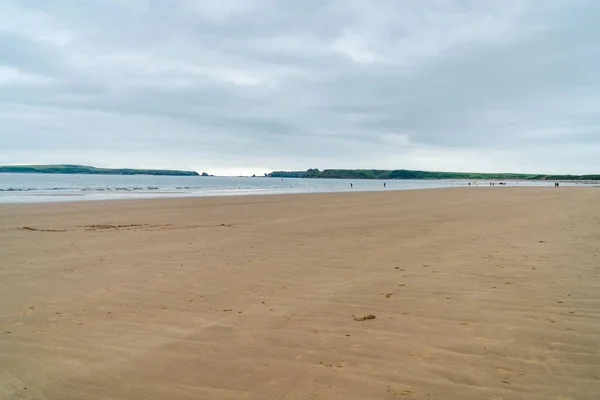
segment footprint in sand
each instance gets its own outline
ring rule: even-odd
[[[387,388],[387,393],[395,397],[398,397],[413,396],[414,394],[415,393],[409,390],[398,390],[392,389],[389,385]]]

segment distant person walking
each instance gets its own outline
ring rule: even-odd
[[[385,188],[386,188],[386,184],[385,181],[383,185],[384,187]]]
[[[353,188],[353,183],[350,183],[350,187]]]

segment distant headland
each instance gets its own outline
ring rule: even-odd
[[[505,173],[477,173],[455,172],[442,172],[411,170],[386,170],[364,169],[326,169],[322,171],[318,169],[310,169],[306,171],[275,171],[265,175],[266,177],[281,178],[311,178],[334,179],[375,179],[384,180],[405,179],[409,180],[414,179],[446,179],[487,180],[491,179],[496,180],[549,180],[572,181],[593,181],[600,180],[600,174],[590,175],[555,175],[533,174]]]
[[[7,166],[0,166],[0,173],[33,173],[56,174],[83,174],[106,175],[147,175],[170,176],[199,176],[198,172],[194,171],[166,170],[144,169],[118,169],[98,168],[90,166],[76,165],[11,165]],[[208,176],[204,172],[203,176]]]

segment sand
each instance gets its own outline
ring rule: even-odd
[[[551,188],[467,188],[396,192],[114,201],[0,206],[0,399],[399,399],[529,399],[600,399],[600,188]]]

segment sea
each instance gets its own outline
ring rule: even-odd
[[[146,198],[256,195],[370,191],[411,190],[469,186],[469,181],[459,180],[392,180],[388,181],[374,180],[359,180],[247,177],[210,177],[188,176],[113,175],[0,173],[0,203],[24,203]],[[555,182],[533,181],[503,181],[504,185],[495,184],[499,186],[553,186]],[[470,182],[472,186],[490,186],[488,181]],[[580,183],[560,183],[566,186],[578,185]]]

